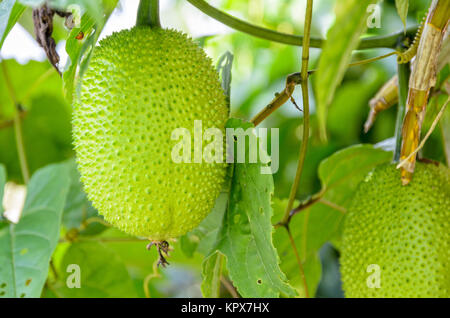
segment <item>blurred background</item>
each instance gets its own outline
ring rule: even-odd
[[[185,1],[175,0],[161,0],[161,22],[164,27],[181,30],[189,34],[203,46],[209,56],[216,62],[223,53],[229,51],[235,56],[232,71],[231,100],[232,116],[248,120],[273,99],[275,93],[283,89],[287,74],[300,71],[301,59],[301,48],[262,40],[233,30],[210,18]],[[15,87],[20,87],[18,94],[25,110],[23,123],[25,146],[31,172],[49,163],[70,159],[74,156],[71,143],[71,107],[63,98],[61,79],[46,60],[45,54],[34,39],[31,10],[27,9],[24,15],[8,36],[0,53],[2,59],[6,61]],[[315,122],[314,95],[311,88],[312,125],[310,142],[300,188],[300,198],[316,192],[321,188],[316,169],[321,161],[339,149],[358,143],[377,143],[392,137],[394,133],[396,107],[381,113],[370,133],[364,134],[362,127],[369,110],[368,102],[382,85],[396,72],[395,56],[372,63],[350,68],[347,72],[329,111],[328,122],[329,143],[325,144],[320,143]],[[208,3],[237,17],[257,25],[287,33],[302,34],[306,1],[298,0],[215,0]],[[302,113],[297,110],[292,103],[288,102],[263,123],[262,127],[280,127],[280,169],[274,176],[276,198],[287,198],[295,173],[302,132]],[[155,297],[200,297],[201,267],[202,257],[198,252],[191,256],[176,248],[170,260],[171,266],[160,272],[161,277],[152,278],[149,285],[151,295]],[[155,251],[148,253],[143,250],[142,242],[115,242],[106,240],[101,243],[110,247],[125,265],[133,280],[137,295],[144,296],[143,281],[151,271],[156,257]],[[330,242],[321,247],[320,256],[323,272],[315,297],[343,297],[339,275],[338,252]],[[6,166],[9,179],[18,183],[22,182],[12,126],[8,113],[0,111],[0,162]],[[135,23],[138,0],[120,0],[120,4],[112,14],[105,27],[100,38],[110,35],[114,31],[132,27]],[[334,18],[333,9],[335,0],[315,0],[314,4],[312,30],[312,36],[324,37]],[[367,35],[387,34],[403,30],[403,25],[396,12],[394,0],[381,1],[381,27],[367,30]],[[61,18],[57,18],[54,34],[61,60],[60,65],[64,65],[67,58],[64,39],[68,33]],[[430,1],[410,1],[408,25],[416,24],[423,16]],[[435,132],[423,151],[434,159],[444,161],[444,155],[440,147],[434,147],[440,140],[440,134]],[[377,49],[354,53],[353,60],[359,60],[385,54],[389,50]],[[90,229],[106,237],[121,236],[115,229]],[[0,108],[8,99],[3,79],[0,77]],[[311,49],[310,69],[317,65],[320,49]],[[67,249],[66,244],[60,244],[55,254],[55,260]],[[293,94],[297,103],[302,109],[300,88]],[[73,220],[66,220],[66,231],[70,232],[70,224],[78,224]],[[46,287],[45,296],[59,296]]]

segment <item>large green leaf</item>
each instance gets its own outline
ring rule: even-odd
[[[367,29],[367,20],[369,13],[367,10],[369,4],[377,3],[377,0],[347,0],[345,1],[336,1],[336,19],[334,23],[327,33],[327,40],[323,46],[319,62],[318,70],[315,76],[315,92],[317,104],[317,112],[321,139],[326,141],[326,127],[327,109],[334,97],[336,89],[342,80],[345,72],[351,59],[351,53],[359,44],[361,34]]]
[[[12,28],[18,20],[24,11],[26,7],[18,2],[17,0],[4,0],[0,2],[0,50],[6,38],[6,37]]]
[[[122,261],[114,251],[102,244],[97,242],[85,242],[73,243],[67,250],[60,266],[59,272],[62,277],[61,285],[55,287],[57,295],[65,297],[75,298],[88,297],[86,298],[125,297],[137,297],[137,293],[126,267]],[[67,282],[76,281],[79,273],[79,288],[72,288]]]
[[[56,164],[45,167],[34,174],[27,188],[27,195],[21,218],[18,224],[7,224],[1,225],[0,232],[0,278],[0,286],[3,286],[2,297],[39,297],[47,277],[50,259],[58,241],[60,230],[61,217],[70,180],[68,175],[67,166],[63,164]]]
[[[272,235],[273,229],[271,221],[272,215],[271,199],[273,194],[273,179],[271,174],[261,174],[262,163],[236,163],[234,167],[228,209],[225,213],[221,230],[219,235],[217,248],[226,258],[228,273],[239,293],[244,297],[277,297],[281,294],[295,295],[294,289],[285,282],[286,278],[279,266],[279,258],[272,242]],[[239,120],[230,120],[226,127],[247,129],[250,125]]]

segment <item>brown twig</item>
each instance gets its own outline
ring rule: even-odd
[[[267,105],[256,115],[250,120],[256,127],[258,125],[275,111],[283,105],[289,100],[291,100],[296,108],[303,112],[303,110],[298,107],[292,97],[292,95],[296,85],[301,85],[302,79],[302,72],[296,72],[287,76],[286,81],[285,88],[279,93],[275,93],[275,98]],[[398,53],[394,51],[387,54],[380,56],[363,60],[357,61],[349,64],[348,67],[352,67],[369,63],[397,54]],[[316,72],[318,70],[314,69],[308,71],[308,77]]]

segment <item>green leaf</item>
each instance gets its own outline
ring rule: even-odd
[[[205,298],[218,298],[220,295],[220,287],[221,283],[220,281],[224,259],[224,255],[219,252],[220,251],[216,251],[212,254],[204,259],[202,266],[202,275],[203,279],[201,287],[202,293]]]
[[[318,173],[322,183],[322,190],[327,191],[338,186],[352,178],[358,177],[359,181],[371,170],[378,165],[388,162],[392,156],[391,152],[387,152],[381,149],[375,149],[372,145],[357,145],[346,148],[342,150],[338,151],[328,158],[321,162]]]
[[[97,19],[91,14],[87,13],[82,16],[80,27],[72,29],[67,39],[66,46],[66,51],[69,57],[69,59],[63,74],[63,80],[64,94],[69,102],[72,102],[76,91],[76,87],[79,82],[78,79],[82,77],[88,66],[92,52],[103,28],[106,21],[118,3],[118,0],[103,0],[102,20]],[[81,32],[83,32],[84,38],[80,40],[76,38]],[[83,1],[89,3],[89,0]]]
[[[396,8],[400,18],[401,18],[402,22],[403,23],[405,32],[406,32],[406,22],[408,10],[409,2],[409,0],[395,0],[395,2]]]
[[[81,242],[72,244],[66,252],[59,269],[60,274],[62,277],[62,286],[58,286],[56,289],[58,295],[71,298],[79,298],[83,297],[90,298],[121,297],[119,298],[132,297],[137,297],[137,293],[127,269],[122,261],[114,251],[102,244],[97,242],[92,241],[90,242]],[[80,277],[80,288],[71,288],[70,283],[76,281],[77,269],[72,269],[73,265],[78,266]]]
[[[93,43],[95,43],[98,37],[98,32],[95,28],[95,22],[90,16],[86,14],[82,16],[80,27],[72,29],[66,41],[66,49],[69,59],[63,74],[63,80],[64,94],[70,103],[73,99],[73,94],[75,93],[75,89],[77,68],[83,57],[84,52],[92,50]],[[86,35],[84,39],[80,40],[76,38],[80,32]]]
[[[359,44],[361,34],[366,30],[369,13],[367,10],[369,4],[377,3],[377,0],[350,0],[346,1],[336,1],[336,19],[334,23],[327,33],[327,40],[323,46],[315,81],[315,87],[317,106],[317,113],[320,131],[320,136],[323,141],[327,140],[326,133],[326,127],[327,109],[334,97],[336,89],[341,82],[350,61],[352,52]]]
[[[234,165],[234,170],[228,208],[225,214],[218,242],[217,249],[224,254],[227,260],[227,266],[230,277],[240,294],[244,297],[278,297],[281,293],[292,296],[296,293],[286,282],[286,278],[280,269],[278,256],[272,242],[272,235],[273,229],[271,221],[272,214],[271,199],[274,188],[272,174],[261,174],[262,163],[238,163]],[[240,127],[247,128],[250,124],[237,120],[229,120],[227,127]]]
[[[24,11],[26,7],[21,4],[16,0],[4,0],[0,2],[0,50],[8,34],[16,23]]]
[[[6,170],[3,164],[0,164],[0,219],[2,218],[3,214],[4,211],[2,201],[3,203],[4,189],[7,179],[7,177]]]
[[[39,297],[47,277],[50,258],[57,244],[59,236],[62,211],[69,185],[69,178],[66,164],[54,164],[39,170],[33,175],[27,189],[27,195],[21,218],[18,224],[8,224],[1,226],[0,231],[0,277],[0,286],[5,286],[1,292],[3,297]]]

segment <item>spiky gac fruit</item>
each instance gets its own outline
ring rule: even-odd
[[[185,35],[177,31],[137,27],[116,33],[104,39],[94,51],[89,68],[83,77],[79,101],[75,102],[73,118],[73,136],[79,171],[88,197],[107,221],[127,233],[159,241],[180,236],[197,226],[211,210],[221,189],[226,172],[226,163],[207,162],[195,163],[192,155],[191,163],[175,163],[172,157],[172,150],[181,139],[173,138],[172,133],[180,127],[186,130],[194,148],[194,133],[201,137],[206,128],[217,128],[223,135],[229,112],[225,96],[212,62],[200,47]],[[194,132],[194,121],[201,121],[201,131]],[[209,144],[203,141],[203,149]]]
[[[346,297],[450,297],[450,173],[448,168],[431,164],[418,163],[411,184],[402,187],[399,170],[392,164],[381,165],[368,175],[360,185],[352,202],[345,219],[341,255],[341,268],[343,287]]]

